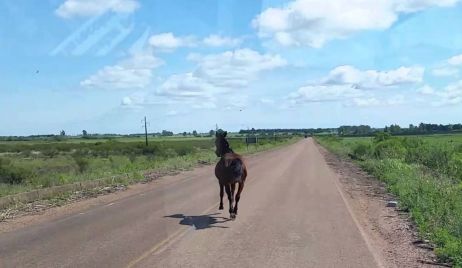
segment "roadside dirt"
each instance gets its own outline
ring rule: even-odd
[[[371,241],[373,247],[379,251],[383,260],[386,260],[386,265],[390,267],[448,267],[448,265],[439,263],[438,262],[431,245],[426,241],[422,241],[419,237],[416,229],[411,220],[406,212],[400,211],[399,207],[387,207],[388,201],[394,201],[397,199],[386,191],[386,185],[364,171],[350,160],[341,158],[331,153],[317,143],[316,145],[330,167],[338,174],[338,178],[343,192],[359,223],[367,234]]]

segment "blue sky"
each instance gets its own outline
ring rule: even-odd
[[[170,130],[176,132],[213,129],[216,123],[222,128],[232,130],[250,127],[261,128],[286,128],[332,127],[348,124],[368,124],[379,127],[389,124],[409,125],[421,122],[458,123],[462,117],[462,28],[462,1],[456,0],[295,0],[291,1],[273,0],[250,1],[244,0],[197,1],[177,0],[164,1],[120,0],[97,1],[83,0],[46,0],[42,1],[6,0],[0,3],[0,135],[22,135],[56,133],[63,129],[70,134],[79,134],[84,128],[90,133],[134,133],[142,131],[140,120],[147,115],[151,131]]]

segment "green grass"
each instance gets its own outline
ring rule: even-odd
[[[400,207],[409,211],[419,230],[422,237],[430,239],[436,246],[435,250],[440,260],[450,262],[456,267],[462,267],[462,135],[439,135],[396,137],[390,137],[386,135],[374,138],[339,138],[334,136],[317,137],[317,141],[331,151],[337,154],[354,159],[364,169],[386,183],[389,191],[396,195],[400,201]]]
[[[121,142],[116,140],[85,142],[80,143],[63,141],[59,142],[32,142],[28,141],[22,142],[0,143],[0,197],[31,190],[83,181],[105,178],[109,178],[109,182],[114,183],[112,178],[117,177],[117,182],[134,182],[143,179],[142,173],[149,171],[158,171],[163,172],[190,169],[200,163],[211,163],[217,160],[214,151],[214,138],[170,138],[165,139],[151,140],[148,148],[140,141],[125,140]],[[251,146],[247,149],[243,139],[230,138],[230,144],[236,152],[247,154],[272,148],[292,142],[297,138],[281,138],[277,140],[269,139],[261,139],[258,146]]]

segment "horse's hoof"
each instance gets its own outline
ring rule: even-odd
[[[219,210],[223,210],[224,208],[225,207],[221,206],[220,205]]]
[[[235,213],[231,213],[230,216],[231,219],[234,220],[236,219],[236,214]]]

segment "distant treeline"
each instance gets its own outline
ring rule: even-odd
[[[371,136],[378,132],[386,132],[395,135],[411,135],[434,134],[440,134],[462,132],[462,124],[447,124],[449,125],[420,123],[419,125],[410,124],[409,127],[405,128],[395,124],[381,128],[374,128],[368,125],[350,126],[341,126],[337,128],[313,128],[291,129],[258,129],[240,130],[239,133],[242,134],[270,135],[277,134],[307,134],[311,135],[318,134],[337,134],[340,136]]]
[[[254,129],[240,130],[238,134],[245,135],[257,135],[261,136],[284,135],[305,135],[328,134],[337,134],[340,136],[371,136],[378,132],[386,132],[395,135],[414,135],[431,134],[462,133],[462,124],[446,124],[448,125],[421,123],[417,125],[410,124],[407,128],[394,124],[380,128],[374,128],[368,125],[348,126],[347,125],[336,128],[301,128],[297,129],[293,128],[284,129],[280,128],[274,129]],[[52,134],[42,135],[18,136],[0,136],[0,141],[22,141],[45,140],[54,140],[59,141],[68,138],[101,139],[109,139],[125,137],[144,137],[144,133],[128,134],[124,135],[118,134],[89,134],[84,130],[82,135],[72,136],[66,136],[63,129],[59,135]],[[149,136],[159,137],[176,136],[212,137],[215,133],[214,129],[204,133],[199,133],[195,130],[191,132],[184,132],[175,134],[172,131],[164,130],[162,132],[148,133]]]
[[[377,132],[385,132],[389,133],[393,135],[411,135],[434,134],[445,134],[449,133],[462,132],[462,124],[450,124],[446,125],[438,124],[433,124],[421,123],[417,125],[410,124],[409,127],[405,128],[395,124],[390,125],[383,128],[372,128],[368,125],[352,126],[342,126],[338,128],[338,135],[343,136],[367,136],[375,134]]]
[[[280,135],[287,134],[313,134],[328,133],[332,134],[333,133],[337,133],[338,129],[336,128],[313,128],[291,129],[257,129],[251,128],[253,129],[245,130],[241,130],[240,129],[239,134],[254,134],[263,135],[282,134]]]

